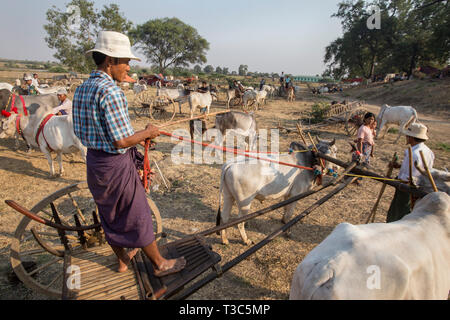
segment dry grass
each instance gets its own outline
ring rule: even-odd
[[[281,236],[191,296],[192,299],[287,299],[294,270],[307,254],[329,234],[337,224],[344,222],[360,224],[375,202],[381,183],[365,179],[360,186],[350,186],[292,228],[289,237]],[[24,146],[17,152],[12,150],[13,140],[0,140],[0,200],[0,299],[40,299],[45,298],[32,292],[21,284],[8,282],[7,275],[10,271],[9,260],[9,243],[16,227],[22,217],[4,204],[4,199],[13,199],[29,208],[45,196],[71,183],[86,180],[85,164],[79,162],[70,163],[65,159],[66,176],[52,180],[48,176],[48,165],[43,155],[36,151],[30,155],[24,154]],[[168,137],[160,137],[155,151],[150,156],[157,161],[164,174],[173,184],[169,192],[158,179],[154,184],[160,184],[159,190],[152,194],[162,214],[164,230],[168,235],[167,242],[214,226],[218,202],[218,193],[221,165],[173,165],[170,157],[173,144]],[[256,115],[259,128],[275,128],[280,120],[283,126],[293,128],[299,113],[309,108],[318,99],[303,91],[292,104],[282,100],[271,101]],[[246,225],[247,234],[254,242],[258,242],[281,225],[282,210],[278,210],[250,221]],[[243,244],[236,227],[228,232],[230,243],[227,247],[220,243],[220,238],[214,234],[206,240],[222,258],[222,263],[226,263],[249,248]],[[392,144],[397,135],[387,134],[385,140],[376,141],[374,171],[381,173],[386,171],[387,163],[395,151],[402,155],[405,148],[403,138],[399,144]],[[337,138],[338,159],[349,160],[349,147],[347,142],[353,140],[345,135],[342,128],[327,127],[312,134],[324,139]],[[448,121],[420,115],[424,123],[430,127],[431,143],[441,143],[450,144]],[[378,210],[376,222],[384,222],[386,212],[393,195],[393,188],[388,187]],[[435,167],[441,168],[449,164],[449,152],[434,149],[436,156]],[[280,135],[280,150],[286,152],[290,142],[300,140],[295,133]],[[323,191],[301,201],[297,206],[296,213],[300,212],[327,192]],[[136,118],[129,107],[133,125],[137,129],[143,129],[147,121]],[[263,203],[254,202],[252,211],[268,206],[277,201],[268,201]],[[214,105],[211,112],[219,111],[225,107],[223,102]],[[369,105],[368,110],[377,111],[379,106]],[[133,93],[126,92],[131,103]],[[183,113],[187,114],[187,105],[183,105]],[[187,129],[187,124],[176,127]],[[80,160],[78,155],[73,159]]]

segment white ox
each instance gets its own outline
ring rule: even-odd
[[[283,198],[284,200],[309,190],[313,187],[315,176],[313,171],[282,165],[276,168],[275,164],[270,162],[261,160],[253,163],[247,160],[238,158],[237,162],[231,160],[222,166],[219,194],[219,208],[217,216],[217,225],[228,222],[231,212],[233,204],[236,203],[240,217],[250,212],[251,202],[255,199],[262,201],[268,199],[276,199]],[[317,162],[311,151],[304,146],[295,142],[291,142],[290,148],[295,151],[305,151],[303,152],[294,152],[291,154],[279,154],[279,160],[264,154],[264,157],[291,164],[312,168]],[[335,140],[329,142],[320,140],[317,146],[320,152],[335,157],[337,149],[335,145]],[[285,223],[290,220],[296,204],[295,202],[284,207],[284,211],[283,222]],[[252,242],[247,236],[244,227],[244,223],[238,225],[241,236],[245,244],[251,244]],[[221,233],[223,244],[229,244],[226,234],[226,230],[222,230]],[[224,201],[222,213],[220,208],[222,191]],[[331,168],[331,164],[327,163],[327,168]]]
[[[256,109],[262,105],[265,101],[267,95],[267,91],[265,90],[258,91],[256,90],[246,90],[243,95],[243,105],[245,106],[249,106],[251,102],[252,103],[256,103]]]
[[[223,145],[223,141],[227,135],[233,133],[244,136],[248,137],[248,147],[251,151],[256,149],[257,135],[257,124],[253,113],[233,112],[227,112],[229,113],[220,114],[216,115],[215,124],[213,128],[218,129],[221,134],[217,136],[221,138],[217,140],[217,145],[221,146]]]
[[[450,195],[450,172],[440,170],[433,168],[430,171],[434,181],[437,189]],[[421,174],[415,183],[420,186],[425,188],[426,192],[433,192],[433,190],[427,174],[424,169],[419,166],[416,160],[415,166]]]
[[[379,138],[383,138],[389,128],[391,124],[396,124],[400,126],[399,134],[397,140],[394,142],[397,142],[402,134],[402,130],[406,129],[411,123],[418,121],[417,111],[412,106],[396,106],[392,107],[386,104],[381,108],[376,120],[377,120],[377,139],[380,135],[380,133],[384,127],[385,129],[383,135]]]
[[[339,224],[328,237],[308,254],[295,270],[290,291],[290,299],[352,299],[388,300],[399,299],[448,299],[450,285],[450,197],[444,192],[434,192],[417,201],[413,211],[402,219],[391,223],[379,223],[364,225]]]
[[[173,100],[174,101],[178,101],[179,107],[179,111],[180,115],[182,113],[181,108],[182,100],[180,99],[188,97],[190,95],[191,91],[185,89],[183,85],[179,84],[176,89],[165,88],[161,88],[157,90],[156,96],[164,96],[169,98]]]
[[[262,90],[265,90],[267,93],[268,97],[272,98],[276,89],[273,86],[269,85],[263,85]]]
[[[38,142],[36,142],[36,136],[40,125],[45,116],[52,113],[52,108],[41,106],[34,115],[28,116],[22,115],[19,122],[19,126],[28,145],[38,148],[43,152],[48,161],[50,169],[50,174],[53,178],[55,174],[50,148],[57,153],[57,159],[60,170],[60,176],[64,171],[62,164],[62,153],[73,153],[79,150],[84,161],[86,160],[86,149],[75,135],[71,115],[59,116],[54,116],[50,118],[37,138]],[[12,137],[18,134],[16,127],[16,120],[17,114],[13,114],[2,122],[3,130],[0,134],[0,138]]]
[[[3,89],[5,89],[11,92],[12,92],[13,88],[14,87],[10,84],[8,83],[0,83],[0,90]]]
[[[188,100],[190,108],[190,117],[192,118],[194,117],[194,113],[197,107],[204,109],[206,108],[206,113],[209,114],[211,104],[212,104],[213,99],[217,100],[217,97],[215,93],[207,91],[206,93],[194,92],[190,94]]]
[[[142,92],[147,90],[147,86],[144,82],[143,84],[135,83],[133,86],[133,91],[135,95],[136,95]]]
[[[49,87],[45,88],[38,86],[40,87],[36,87],[36,91],[41,95],[50,94],[55,94],[57,93],[59,89],[66,89],[68,92],[70,88],[60,86],[56,87]]]

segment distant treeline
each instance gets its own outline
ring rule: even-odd
[[[331,16],[341,19],[344,34],[326,47],[324,61],[327,65],[327,69],[323,75],[339,79],[343,77],[363,77],[367,79],[372,79],[377,76],[389,73],[400,73],[404,72],[409,76],[419,67],[431,66],[440,69],[444,68],[449,62],[450,56],[450,0],[374,0],[370,1],[354,0],[344,0],[338,4],[338,11]]]

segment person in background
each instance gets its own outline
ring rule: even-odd
[[[291,84],[291,80],[289,76],[286,76],[285,84],[285,88],[288,89]]]
[[[57,96],[60,102],[58,106],[53,109],[53,113],[56,115],[71,115],[72,113],[72,102],[71,100],[67,98],[67,90],[64,88],[60,88],[57,92]]]
[[[25,74],[23,80],[24,80],[27,87],[27,94],[30,95],[37,95],[38,93],[35,86],[32,84],[33,80],[33,78],[31,75],[27,74]]]
[[[420,153],[422,151],[428,167],[431,170],[434,164],[435,155],[429,147],[424,144],[429,139],[427,135],[427,127],[419,123],[412,123],[408,128],[402,131],[406,136],[406,144],[412,146],[412,174],[413,182],[419,178],[421,174],[417,169],[415,165],[416,161],[419,167],[424,167]],[[387,213],[387,218],[386,222],[388,223],[400,220],[406,215],[410,213],[412,208],[411,203],[411,197],[409,193],[396,189],[393,199]],[[409,181],[409,148],[405,150],[402,164],[395,162],[390,162],[388,166],[395,168],[400,168],[400,170],[397,178],[405,181]]]
[[[262,78],[260,82],[260,86],[259,90],[261,91],[263,87],[266,83],[265,78]]]
[[[40,87],[39,86],[38,78],[38,74],[36,73],[34,73],[33,76],[32,85],[36,88]]]
[[[209,91],[209,87],[206,82],[207,81],[202,81],[202,86],[197,89],[197,91],[201,93],[205,93]]]
[[[364,122],[358,130],[357,137],[357,150],[361,153],[362,157],[362,164],[368,166],[370,163],[370,158],[373,157],[374,145],[373,124],[375,121],[375,116],[372,112],[367,112],[364,116]]]

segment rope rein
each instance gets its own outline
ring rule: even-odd
[[[233,153],[237,155],[242,155],[246,157],[266,161],[283,165],[297,168],[307,170],[314,171],[314,168],[297,165],[292,164],[261,157],[248,154],[249,153],[255,153],[250,151],[242,151],[239,149],[232,149],[224,147],[215,146],[207,143],[200,142],[183,137],[172,134],[164,131],[160,131],[160,134],[166,136],[175,138],[182,141],[186,141],[192,143],[219,150]]]

